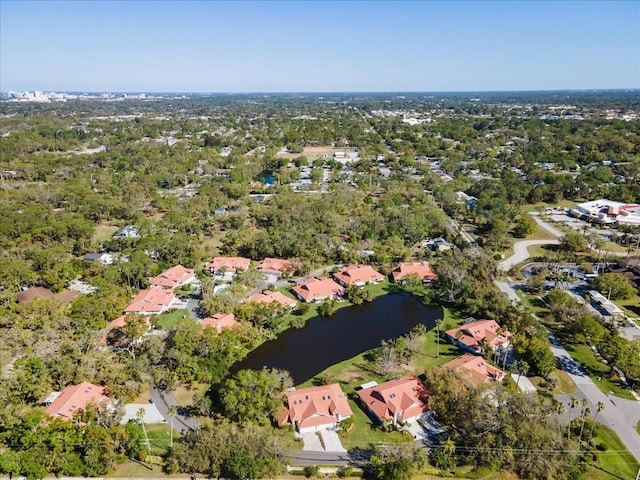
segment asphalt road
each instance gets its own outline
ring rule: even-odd
[[[570,355],[553,335],[549,335],[552,350],[558,362],[560,368],[566,371],[576,384],[578,389],[576,393],[571,395],[556,395],[555,397],[566,404],[570,402],[570,397],[575,395],[579,398],[588,398],[593,419],[595,415],[598,402],[602,402],[606,407],[598,414],[598,420],[616,431],[628,449],[639,462],[640,460],[640,437],[635,428],[640,419],[640,402],[633,400],[622,399],[602,392],[589,377],[584,370]],[[502,287],[513,288],[503,282]]]
[[[514,266],[524,261],[530,257],[528,250],[529,246],[540,245],[555,245],[560,244],[558,240],[548,240],[525,240],[517,242],[513,245],[514,252],[513,255],[504,260],[499,263],[499,268],[504,271],[508,271]]]
[[[599,389],[582,368],[558,342],[554,337],[550,336],[551,348],[561,368],[567,372],[578,388],[577,398],[587,398],[590,404],[592,419],[596,412],[596,407],[599,401],[604,404],[604,409],[598,414],[598,420],[616,431],[627,447],[637,460],[640,461],[640,437],[635,428],[640,419],[640,402],[621,398],[606,394]],[[571,395],[556,395],[557,399],[569,404]]]

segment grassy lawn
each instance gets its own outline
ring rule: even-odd
[[[160,424],[145,424],[145,428],[150,442],[152,454],[157,455],[165,453],[170,444],[170,423],[162,423]],[[180,433],[174,429],[173,436],[174,440],[180,436]]]
[[[301,315],[290,314],[285,316],[276,333],[280,333],[285,330],[291,327],[293,323],[297,323],[300,325],[304,325],[310,319],[318,315],[317,310],[319,304],[311,303],[308,311]],[[368,285],[363,287],[371,292],[374,299],[378,297],[392,292],[395,286],[389,282],[387,278],[386,278],[378,284]],[[295,285],[291,284],[277,289],[284,295],[295,300],[299,300],[291,293],[291,288]],[[352,303],[346,300],[344,300],[337,303],[337,309],[352,306]]]
[[[340,436],[341,444],[348,450],[355,447],[367,447],[381,442],[388,443],[394,443],[409,442],[413,441],[413,437],[409,434],[405,434],[395,431],[387,433],[380,428],[378,424],[371,419],[369,417],[356,402],[350,399],[349,404],[353,412],[354,424],[353,430],[346,436]]]
[[[320,384],[338,382],[343,390],[350,398],[349,402],[354,415],[355,425],[353,430],[347,437],[340,437],[344,448],[364,447],[381,442],[411,441],[413,437],[396,432],[385,433],[365,412],[355,400],[355,387],[369,381],[383,382],[394,376],[410,373],[421,375],[426,370],[443,364],[461,355],[461,351],[444,340],[440,339],[440,354],[438,358],[435,329],[431,329],[424,337],[420,350],[414,353],[410,364],[402,366],[403,370],[391,374],[387,377],[381,375],[373,367],[369,358],[373,350],[367,351],[347,360],[331,366],[313,378],[297,387],[302,388]],[[443,330],[445,325],[452,327],[461,323],[465,317],[457,312],[444,308],[444,315]]]
[[[531,258],[527,260],[528,263],[531,259],[538,258],[551,258],[551,259],[555,258],[555,249],[558,247],[554,245],[532,245],[527,248]]]
[[[592,380],[602,391],[625,399],[634,400],[634,398],[628,389],[623,386],[615,376],[610,376],[610,367],[597,359],[592,349],[587,345],[578,345],[567,343],[562,344],[575,360],[582,365],[589,375]]]
[[[558,382],[556,388],[549,393],[556,394],[570,394],[576,391],[577,386],[566,372],[562,370],[557,369],[552,373],[558,378]],[[545,380],[541,377],[534,376],[529,378],[536,387],[542,389],[541,385]]]
[[[99,225],[95,227],[95,229],[92,238],[92,243],[95,244],[100,245],[104,242],[111,239],[113,234],[118,230],[118,226],[104,225]]]
[[[523,205],[520,208],[521,212],[525,212],[538,211],[542,208],[543,212],[545,208],[554,208],[560,206],[567,208],[573,208],[576,206],[576,202],[571,201],[567,200],[561,200],[560,202],[552,203],[540,202],[535,204],[531,204]]]
[[[157,315],[153,320],[160,328],[168,330],[174,326],[180,321],[185,318],[190,317],[186,309],[180,309],[173,312]]]
[[[171,477],[164,473],[162,467],[157,465],[148,465],[132,461],[128,461],[118,466],[109,474],[110,477],[119,478],[146,478]],[[186,477],[182,474],[180,475],[175,475],[175,477]]]
[[[193,404],[195,395],[203,393],[209,389],[210,385],[206,384],[196,384],[185,386],[180,386],[171,392],[179,405],[184,406],[189,406]]]
[[[561,329],[561,326],[547,319],[540,322],[549,329],[560,341],[563,346],[578,363],[581,364],[594,383],[605,393],[609,393],[622,398],[633,400],[634,398],[628,389],[621,384],[616,376],[611,374],[611,368],[598,359],[590,346],[582,344],[575,344],[563,329]],[[521,298],[525,306],[533,313],[538,315],[540,319],[544,318],[544,315],[548,310],[542,301],[535,295],[523,295]],[[559,377],[558,390],[564,382],[566,384],[561,388],[566,388],[569,386]],[[552,393],[561,393],[559,390]],[[570,377],[566,379],[570,382]]]
[[[630,317],[640,317],[640,296],[637,294],[628,299],[622,300],[615,300],[614,302],[616,305],[624,310],[626,315]]]
[[[585,480],[633,479],[638,471],[639,465],[631,453],[629,453],[624,445],[614,431],[598,423],[594,431],[594,437],[596,444],[605,445],[607,451],[599,451],[594,449],[597,456],[597,460],[584,477]]]

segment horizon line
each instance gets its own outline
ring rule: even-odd
[[[530,89],[483,90],[330,90],[326,91],[318,90],[268,90],[262,91],[258,90],[252,91],[222,91],[154,90],[54,90],[24,89],[0,90],[0,93],[20,92],[65,93],[81,94],[104,93],[125,93],[176,94],[217,95],[238,95],[293,94],[427,94],[436,93],[440,94],[445,93],[533,93],[556,92],[587,92],[610,91],[640,91],[640,86],[638,87],[585,88]]]

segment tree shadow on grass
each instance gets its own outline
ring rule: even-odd
[[[597,465],[593,465],[594,468],[603,472],[609,475],[611,475],[611,477],[622,480],[628,480],[623,477],[619,475],[609,471],[602,467]]]
[[[628,305],[630,306],[625,306],[626,309],[632,311],[636,316],[640,317],[640,306],[636,305]]]

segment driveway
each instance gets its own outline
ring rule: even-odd
[[[347,451],[342,445],[337,433],[335,431],[327,430],[321,430],[319,433],[326,452],[339,452],[346,453]]]
[[[188,312],[190,317],[197,321],[203,320],[204,315],[199,303],[200,303],[200,297],[197,298],[192,298],[188,299],[186,303]]]
[[[137,421],[137,414],[140,409],[144,409],[143,422],[146,424],[150,424],[165,423],[165,419],[157,408],[155,404],[149,403],[143,404],[128,404],[124,405],[125,413],[120,423],[125,424],[132,420]]]
[[[303,446],[302,450],[306,452],[323,452],[325,451],[322,445],[321,440],[317,432],[311,432],[305,433],[300,435],[303,442]]]
[[[169,421],[170,419],[168,412],[169,407],[175,407],[178,413],[174,418],[173,421],[174,428],[183,432],[196,429],[200,426],[198,422],[184,413],[184,410],[178,403],[171,393],[171,392],[153,387],[150,391],[150,397],[156,407],[165,420]]]

